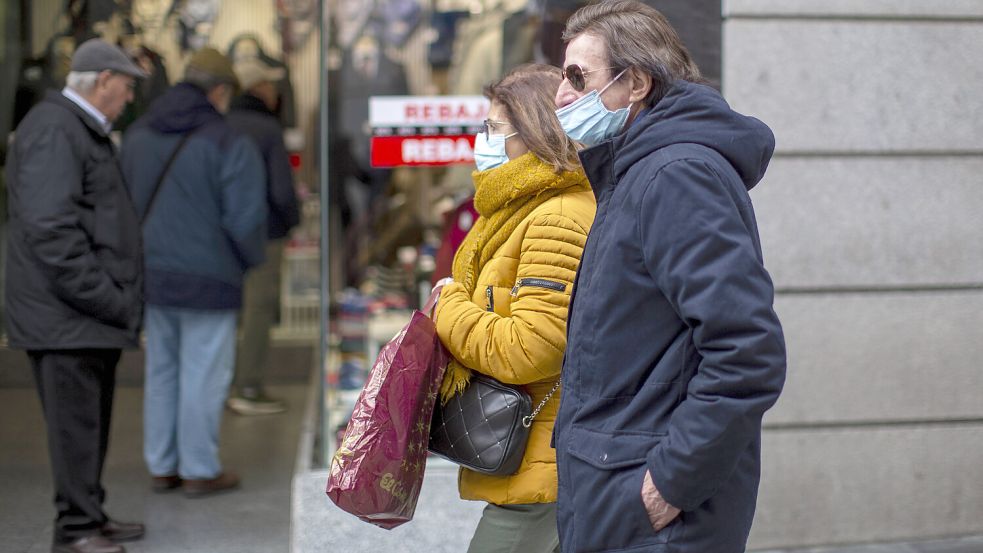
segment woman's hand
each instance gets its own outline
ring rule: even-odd
[[[439,288],[440,288],[455,281],[450,277],[446,277],[436,282],[432,289],[431,294]]]

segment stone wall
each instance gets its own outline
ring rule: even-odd
[[[753,193],[767,265],[779,290],[776,305],[786,330],[789,356],[787,387],[777,406],[767,415],[762,486],[751,548],[761,548],[923,538],[983,532],[983,225],[983,0],[730,0],[724,3],[723,90],[736,110],[762,118],[776,132],[777,154],[765,179]]]

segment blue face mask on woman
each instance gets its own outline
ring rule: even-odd
[[[583,96],[576,101],[556,111],[557,116],[565,133],[571,138],[589,146],[593,146],[618,134],[626,123],[631,105],[614,111],[608,110],[601,101],[601,95],[626,72],[627,67],[599,91],[595,90]]]
[[[505,141],[518,133],[513,133],[508,135],[494,134],[489,135],[485,132],[479,132],[475,138],[475,144],[473,152],[476,166],[479,172],[498,167],[509,161],[505,148]]]

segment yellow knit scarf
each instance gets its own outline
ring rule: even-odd
[[[475,207],[480,216],[461,244],[453,260],[452,275],[454,281],[462,283],[470,298],[475,289],[477,277],[485,265],[532,211],[547,200],[563,193],[590,189],[589,183],[582,170],[558,173],[532,153],[527,153],[496,168],[471,174],[475,185]],[[464,390],[470,380],[471,370],[452,358],[445,373],[441,388],[441,400],[446,402],[455,394]]]

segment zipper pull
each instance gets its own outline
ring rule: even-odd
[[[487,311],[494,311],[494,305],[493,286],[488,286],[486,289],[486,297],[488,300],[488,304]]]
[[[517,297],[520,285],[520,281],[517,281],[513,288],[511,289],[510,294],[513,297]]]

